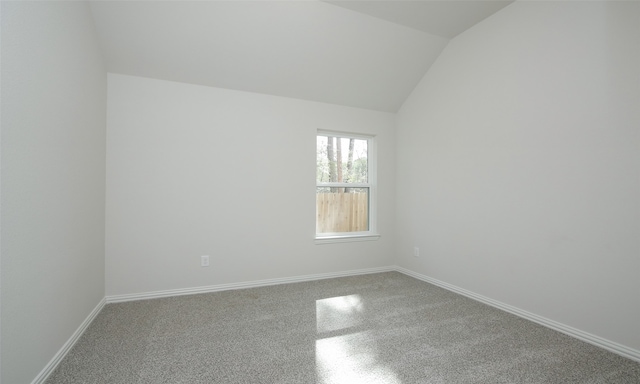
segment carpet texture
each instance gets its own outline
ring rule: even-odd
[[[389,272],[258,288],[113,304],[107,304],[48,380],[47,384],[100,383],[244,383],[391,384],[434,383],[640,383],[640,364],[518,317],[396,272]]]

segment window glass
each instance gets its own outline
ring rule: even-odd
[[[370,158],[370,138],[343,136],[339,134],[319,133],[317,137],[316,172],[316,236],[364,233],[371,231],[371,205],[373,189],[370,180],[371,167]]]
[[[319,135],[317,138],[317,182],[325,182],[364,183],[368,183],[368,140],[362,139]]]

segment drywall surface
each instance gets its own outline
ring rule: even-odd
[[[319,1],[91,1],[91,7],[109,72],[310,100],[395,112],[447,43],[447,39]]]
[[[640,205],[640,22],[640,3],[625,2],[516,2],[452,40],[398,113],[397,152],[397,243],[398,265],[640,351]],[[420,247],[420,257],[413,257],[413,246]]]
[[[83,2],[6,2],[2,1],[2,68],[1,72],[2,124],[2,186],[1,325],[2,383],[29,383],[36,377],[104,297],[104,250],[106,75],[88,7]]]
[[[108,82],[106,253],[106,290],[108,296],[159,291],[386,266],[392,263],[394,229],[395,167],[394,114],[278,97],[109,73]],[[378,145],[378,228],[382,238],[376,241],[315,245],[315,203],[316,133],[318,129],[343,131],[376,135]],[[200,267],[200,255],[210,255],[210,267]]]

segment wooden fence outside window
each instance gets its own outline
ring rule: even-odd
[[[351,232],[368,231],[368,193],[321,192],[316,194],[317,204],[317,214],[316,229],[317,233],[340,232]]]

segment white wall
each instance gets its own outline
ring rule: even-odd
[[[104,225],[105,177],[106,75],[87,4],[78,2],[8,2],[2,1],[2,67],[1,71],[2,125],[1,150],[2,155],[1,282],[1,327],[2,383],[30,383],[53,357],[104,297]]]
[[[640,2],[516,2],[452,40],[398,114],[397,204],[398,208],[397,251],[400,266],[624,345],[640,351],[640,105]],[[421,248],[420,258],[411,257],[414,244]]]
[[[108,75],[106,254],[106,295],[130,294],[387,266],[393,262],[395,167],[394,114],[201,86],[113,74]],[[378,137],[379,229],[382,237],[376,241],[341,244],[315,245],[315,137],[317,129],[336,130],[373,134]],[[200,255],[211,255],[211,267],[200,267]]]

